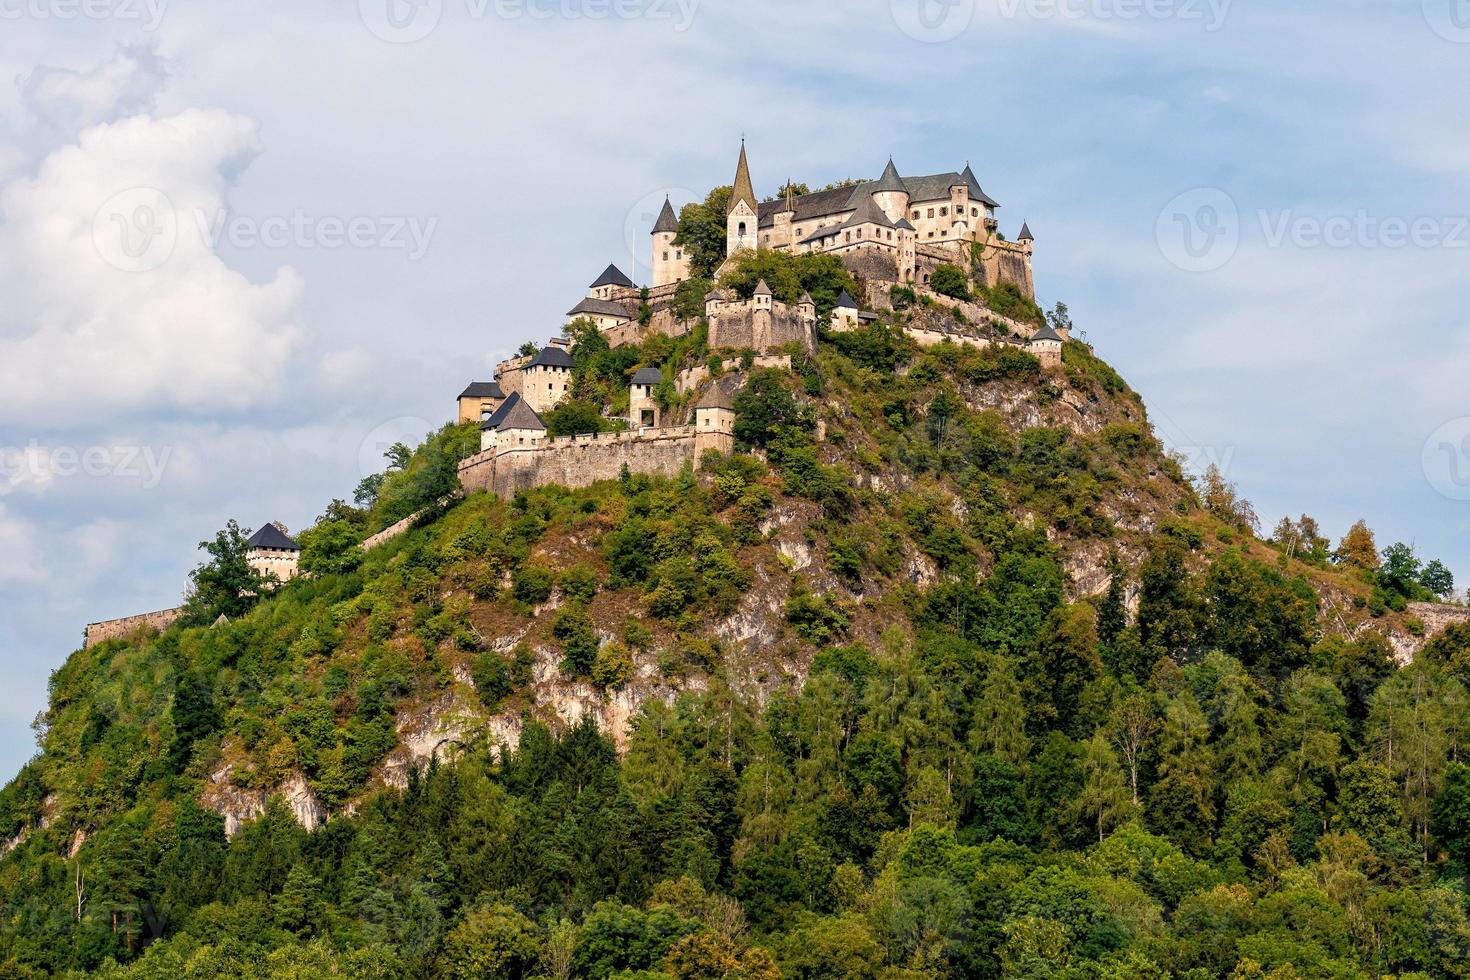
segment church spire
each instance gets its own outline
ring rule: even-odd
[[[753,213],[758,213],[758,203],[753,188],[750,176],[744,142],[742,138],[737,170],[727,213],[732,213],[742,200]]]

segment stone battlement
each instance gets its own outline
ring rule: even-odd
[[[734,448],[729,417],[715,420],[707,416],[700,419],[705,425],[686,425],[541,439],[528,443],[491,447],[461,461],[459,468],[460,483],[465,492],[484,490],[509,499],[517,492],[550,482],[577,488],[602,480],[617,479],[625,466],[630,472],[674,477],[686,464],[697,468],[702,455],[711,448],[727,454]]]
[[[127,637],[146,629],[161,631],[177,620],[184,612],[184,606],[167,609],[88,624],[85,628],[85,648],[89,648],[107,640]]]

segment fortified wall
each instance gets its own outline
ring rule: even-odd
[[[184,612],[184,606],[167,609],[89,624],[85,628],[85,638],[84,647],[89,648],[107,640],[127,637],[145,629],[162,631],[179,618]]]
[[[460,484],[465,492],[484,490],[508,499],[517,492],[550,482],[576,488],[602,480],[618,479],[624,466],[633,473],[675,476],[687,464],[698,467],[700,459],[709,448],[726,454],[733,450],[732,417],[731,413],[701,413],[699,421],[708,423],[631,431],[591,434],[539,440],[533,443],[490,448],[464,460],[459,467]]]

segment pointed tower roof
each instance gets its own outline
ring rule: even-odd
[[[969,187],[971,196],[993,208],[1001,206],[986,194],[981,187],[968,161],[965,168],[960,175],[961,180]]]
[[[609,285],[632,287],[634,284],[614,263],[610,263],[600,276],[592,283],[590,288],[594,288]]]
[[[273,523],[266,523],[247,540],[247,546],[251,548],[267,548],[280,550],[299,551],[299,545],[284,533]]]
[[[798,305],[815,305],[813,299],[808,291],[804,291],[798,301]]]
[[[743,138],[742,140],[737,169],[727,212],[731,213],[739,202],[744,201],[753,213],[759,213],[759,205],[752,186]]]
[[[760,278],[752,296],[769,296],[774,295],[764,278]]]
[[[1034,241],[1034,237],[1029,228],[1029,224],[1024,221],[1017,241]]]
[[[835,307],[842,308],[848,308],[857,309],[857,304],[847,291],[843,289],[836,301]]]
[[[891,157],[879,179],[870,189],[872,193],[888,191],[897,191],[907,193],[907,189],[901,178]]]
[[[545,426],[537,413],[524,401],[519,392],[513,392],[501,406],[482,425],[482,429],[491,430],[514,429],[545,430]]]
[[[678,220],[667,194],[665,201],[652,229],[653,234],[665,232],[678,232]]]

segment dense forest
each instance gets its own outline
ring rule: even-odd
[[[1452,594],[1447,569],[1356,525],[1334,546],[1310,517],[1283,521],[1263,538],[1253,511],[1217,471],[1191,483],[1154,439],[1136,395],[1084,345],[1072,342],[1055,377],[1018,349],[911,345],[895,327],[918,308],[824,341],[790,371],[750,371],[736,402],[739,451],[669,480],[633,475],[577,491],[547,486],[503,502],[482,494],[448,502],[456,461],[477,447],[475,427],[446,427],[415,449],[395,447],[388,467],[301,534],[308,577],[278,586],[253,576],[234,524],[206,543],[184,623],[76,652],[54,673],[35,758],[0,794],[0,978],[616,978],[620,980],[773,980],[777,978],[1349,978],[1470,976],[1470,758],[1470,626],[1450,626],[1401,666],[1388,634],[1423,632],[1407,605]],[[705,363],[702,333],[613,350],[585,329],[575,333],[576,397],[558,412],[567,431],[602,423],[636,367]],[[383,765],[415,713],[452,701],[475,719],[467,735],[387,781]],[[605,701],[640,693],[625,731],[558,716],[555,692],[586,688]],[[840,266],[807,261],[768,271],[773,282],[829,300],[848,284]],[[757,643],[733,643],[716,627],[767,596],[779,612]],[[277,789],[297,775],[331,818],[308,833]],[[231,838],[213,801],[224,788],[268,801]],[[414,528],[366,553],[364,535],[420,511]],[[1107,574],[1091,594],[1077,588],[1080,555],[1097,555]],[[690,401],[666,382],[658,393],[672,412]]]

